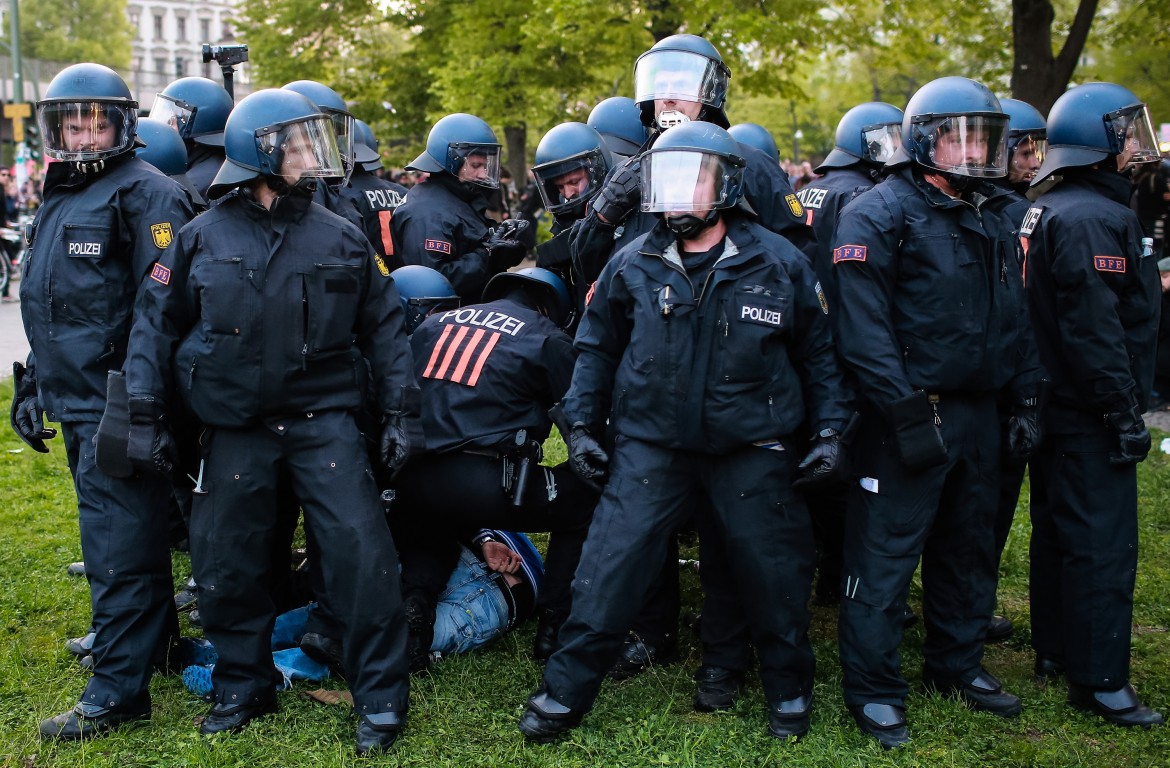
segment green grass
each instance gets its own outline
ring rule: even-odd
[[[547,747],[526,745],[514,726],[528,694],[539,682],[541,669],[528,658],[534,626],[526,625],[486,651],[443,661],[428,678],[412,685],[410,725],[393,753],[363,762],[375,765],[446,766],[1026,766],[1170,766],[1170,729],[1131,731],[1113,728],[1066,707],[1064,683],[1041,687],[1032,682],[1027,610],[1027,514],[1020,510],[1005,558],[999,602],[1018,627],[1012,642],[988,648],[986,663],[1025,703],[1024,715],[1011,721],[968,712],[955,702],[920,693],[921,627],[908,631],[903,647],[906,672],[915,690],[908,703],[913,741],[908,748],[889,755],[857,733],[841,701],[833,610],[815,608],[812,634],[818,660],[812,733],[800,744],[779,743],[765,735],[765,712],[758,682],[753,680],[733,712],[705,716],[692,712],[690,674],[700,661],[696,639],[684,630],[684,661],[621,683],[606,682],[593,713],[569,739]],[[87,676],[62,646],[66,638],[84,633],[90,618],[85,580],[65,575],[65,564],[81,557],[72,486],[59,440],[47,457],[31,452],[5,428],[0,435],[0,766],[326,766],[356,763],[351,744],[356,723],[345,707],[316,704],[304,696],[314,683],[280,694],[281,712],[238,735],[207,740],[198,736],[195,723],[207,706],[186,692],[177,677],[155,678],[153,721],[86,744],[44,744],[37,739],[37,721],[72,706]],[[1170,602],[1164,599],[1170,585],[1170,458],[1157,452],[1140,468],[1142,552],[1135,613],[1133,681],[1149,704],[1170,711]],[[683,572],[686,611],[698,608],[697,575]],[[176,586],[186,578],[190,566],[176,555],[174,573]],[[550,460],[564,455],[560,445],[550,447]],[[910,601],[918,605],[917,585]]]

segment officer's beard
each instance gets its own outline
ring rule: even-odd
[[[718,209],[711,209],[704,218],[690,213],[673,216],[665,216],[666,225],[672,232],[685,241],[695,239],[705,230],[716,223],[719,217]]]

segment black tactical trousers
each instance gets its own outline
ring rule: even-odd
[[[545,666],[544,686],[558,702],[581,711],[589,710],[665,557],[668,542],[688,514],[712,515],[702,527],[722,539],[740,602],[751,621],[751,638],[760,658],[760,676],[768,702],[787,700],[811,691],[815,663],[807,635],[809,616],[807,608],[814,557],[811,525],[802,500],[790,487],[796,461],[791,448],[778,452],[751,446],[720,456],[670,450],[618,436],[611,461],[610,476],[592,522],[573,584],[572,613],[558,636],[562,645]]]
[[[564,463],[554,468],[532,465],[519,507],[506,495],[502,487],[503,461],[500,457],[461,452],[439,454],[424,454],[413,459],[395,484],[398,495],[391,510],[391,525],[403,562],[403,593],[420,591],[433,603],[445,586],[458,559],[458,543],[484,528],[528,532],[551,532],[545,563],[545,578],[536,606],[567,613],[570,596],[569,590],[598,494],[583,484]]]
[[[1136,466],[1112,466],[1107,459],[1114,442],[1102,426],[1098,431],[1072,435],[1047,433],[1040,449],[1031,461],[1031,606],[1032,642],[1037,654],[1063,663],[1069,682],[1098,689],[1114,690],[1129,682],[1131,629],[1138,548]]]
[[[937,407],[948,455],[945,464],[913,472],[903,466],[883,417],[872,411],[863,412],[853,460],[859,480],[853,491],[847,517],[839,640],[846,705],[874,702],[902,706],[909,689],[901,671],[899,647],[903,631],[903,605],[906,592],[921,558],[922,566],[925,670],[939,682],[970,683],[980,672],[986,628],[994,607],[996,568],[993,528],[998,490],[1000,435],[986,426],[998,424],[994,397],[943,395]]]
[[[82,550],[90,589],[93,623],[97,633],[93,648],[94,670],[80,701],[114,709],[138,709],[149,704],[149,684],[153,666],[165,663],[165,655],[179,632],[172,595],[173,585],[169,549],[169,522],[167,511],[173,499],[170,480],[153,474],[120,479],[108,476],[96,466],[94,439],[98,423],[64,422],[62,431],[78,502]]]
[[[235,429],[208,429],[203,438],[204,494],[195,496],[191,525],[191,552],[205,632],[220,656],[213,673],[216,700],[230,704],[268,700],[279,678],[272,662],[270,640],[276,612],[270,589],[275,569],[288,569],[283,556],[273,563],[273,542],[281,529],[281,480],[286,478],[302,507],[305,523],[317,543],[319,569],[329,604],[342,624],[343,663],[358,715],[405,710],[408,704],[408,669],[405,654],[407,632],[401,604],[398,561],[363,442],[351,414],[335,411],[269,419],[263,426]]]

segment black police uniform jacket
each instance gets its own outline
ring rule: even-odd
[[[836,223],[844,207],[856,197],[874,186],[876,182],[870,174],[857,167],[827,169],[825,175],[803,187],[796,195],[805,212],[806,220],[814,229],[818,246],[814,267],[818,277],[830,291],[831,307],[835,297],[831,289],[832,248]]]
[[[432,314],[410,335],[416,374],[422,393],[422,418],[429,451],[443,452],[467,448],[501,450],[513,445],[518,430],[525,429],[528,440],[545,441],[552,426],[547,412],[561,399],[568,387],[575,357],[571,339],[548,318],[524,305],[507,298]]]
[[[1041,196],[1027,213],[1021,230],[1028,243],[1026,259],[1027,294],[1041,359],[1052,380],[1050,404],[1070,412],[1081,412],[1099,426],[1101,414],[1125,410],[1135,404],[1145,411],[1153,380],[1160,307],[1160,282],[1155,258],[1142,258],[1142,232],[1138,218],[1128,207],[1131,185],[1127,178],[1107,171],[1071,169],[1055,187]]]
[[[107,371],[120,369],[125,358],[136,291],[179,229],[194,216],[186,193],[180,185],[144,161],[128,153],[109,160],[99,174],[79,174],[72,163],[54,163],[47,171],[43,202],[34,221],[20,289],[24,328],[31,347],[30,364],[35,365],[41,404],[50,420],[68,422],[99,421],[105,408]]]
[[[391,224],[393,213],[404,200],[407,194],[406,188],[380,178],[360,168],[355,168],[349,182],[339,189],[340,196],[352,204],[361,222],[361,228],[377,254],[390,264],[394,262],[394,250],[391,232]]]
[[[391,226],[395,257],[401,264],[392,263],[391,267],[418,264],[436,269],[448,279],[464,303],[471,304],[480,302],[484,287],[495,272],[483,242],[494,223],[485,213],[488,201],[487,190],[468,186],[446,173],[438,173],[411,188],[404,203],[395,210]]]
[[[925,181],[918,172],[907,165],[847,205],[838,220],[833,251],[833,278],[840,296],[837,313],[838,345],[847,366],[856,377],[860,395],[880,410],[919,389],[932,393],[997,393],[1006,388],[1020,397],[1034,396],[1041,374],[1030,333],[1022,332],[1020,314],[1025,305],[1021,272],[1016,268],[1015,237],[1004,219],[963,200],[952,198]],[[977,193],[971,197],[980,204],[986,199]]]
[[[417,415],[417,392],[400,299],[387,270],[355,226],[297,194],[281,197],[269,211],[244,190],[236,189],[185,227],[144,283],[126,364],[129,396],[165,398],[173,386],[203,423],[218,427],[250,427],[269,417],[331,409],[356,410],[365,404],[363,394],[371,375],[375,390],[369,407]]]
[[[816,430],[843,427],[849,416],[831,340],[827,312],[805,257],[785,239],[730,210],[723,214],[728,227],[723,252],[697,293],[682,268],[674,235],[662,224],[611,259],[596,282],[575,341],[579,356],[563,406],[567,420],[602,430],[608,417],[616,433],[668,448],[718,454],[788,436],[807,418]]]
[[[803,209],[786,176],[775,161],[761,150],[741,143],[739,147],[746,164],[744,176],[744,197],[759,222],[768,229],[783,236],[804,253],[811,264],[816,254],[816,232],[806,224]],[[659,219],[654,214],[637,210],[630,213],[623,222],[617,225],[604,223],[590,206],[586,216],[573,225],[569,239],[574,267],[579,274],[578,283],[587,285],[597,278],[610,256],[624,248],[656,226]],[[644,153],[632,162],[639,163]]]

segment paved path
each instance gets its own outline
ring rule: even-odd
[[[12,361],[18,361],[24,362],[29,352],[29,347],[24,331],[19,303],[0,303],[0,379],[10,378],[12,374]],[[11,286],[10,292],[13,297],[19,296],[19,281]]]

